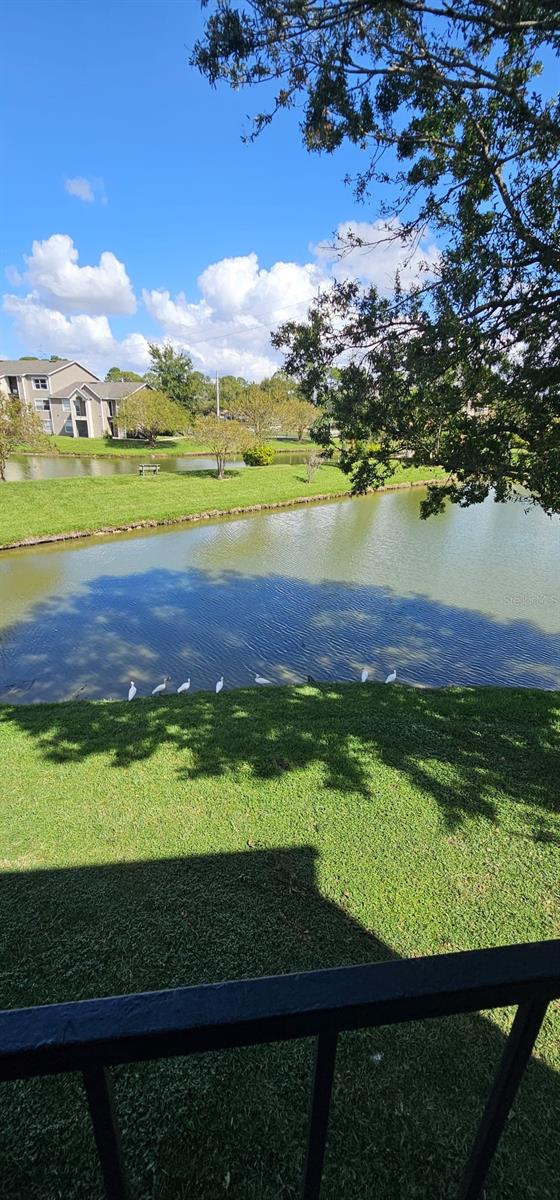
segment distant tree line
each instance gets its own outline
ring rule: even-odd
[[[145,382],[156,395],[150,402],[144,388],[120,404],[120,414],[129,431],[147,432],[146,414],[149,407],[149,440],[158,434],[193,428],[197,421],[216,412],[216,381],[194,369],[190,356],[168,344],[149,343],[151,364],[144,376],[112,366],[106,376],[107,381]],[[224,375],[219,379],[220,407],[223,417],[237,421],[260,443],[274,435],[295,436],[301,441],[318,419],[317,408],[304,397],[296,382],[283,372],[279,371],[257,384],[238,376]],[[169,420],[174,411],[176,421],[181,417],[180,423],[170,427]],[[164,403],[165,398],[174,408]],[[138,421],[134,416],[138,408]]]

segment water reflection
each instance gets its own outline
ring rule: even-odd
[[[140,461],[156,462],[164,473],[186,473],[203,470],[216,471],[216,461],[210,455],[165,457],[153,457],[147,452],[144,459],[140,456],[126,458],[112,457],[79,457],[68,454],[52,455],[30,455],[11,458],[6,465],[6,482],[20,482],[28,480],[44,480],[70,477],[75,478],[137,474]],[[297,464],[306,461],[305,451],[276,451],[275,463]],[[231,469],[245,468],[245,463],[241,460],[228,463]]]
[[[396,666],[401,680],[418,685],[491,684],[560,688],[560,524],[535,511],[526,516],[520,507],[489,504],[468,510],[451,509],[428,523],[418,521],[418,494],[404,492],[221,521],[172,532],[158,532],[4,553],[0,558],[0,696],[14,700],[61,699],[79,693],[89,697],[122,697],[131,677],[145,693],[169,673],[175,687],[190,675],[193,689],[211,687],[223,672],[227,687],[250,684],[257,671],[279,682],[357,678],[364,663],[378,680]]]

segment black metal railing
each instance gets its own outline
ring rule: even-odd
[[[517,1005],[517,1011],[459,1190],[459,1200],[474,1200],[478,1197],[550,1001],[560,997],[560,940],[556,941],[241,981],[0,1012],[0,1081],[78,1071],[82,1073],[108,1200],[124,1200],[128,1193],[111,1088],[111,1065],[308,1037],[317,1039],[302,1197],[306,1200],[317,1200],[320,1192],[338,1036],[339,1032]]]

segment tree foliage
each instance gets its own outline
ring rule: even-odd
[[[184,407],[176,403],[166,394],[151,388],[144,388],[118,401],[118,424],[130,434],[144,438],[153,445],[158,434],[184,432],[188,425],[189,419]]]
[[[261,443],[281,427],[282,419],[281,405],[277,399],[273,391],[267,390],[266,386],[258,384],[249,384],[240,392],[237,400],[230,406],[230,410],[236,418],[244,422],[254,435],[256,442]]]
[[[226,462],[230,458],[242,452],[249,440],[247,429],[239,421],[219,418],[215,415],[208,415],[198,419],[196,423],[196,431],[201,440],[208,445],[217,462],[217,473],[220,480],[224,479]]]
[[[428,231],[438,239],[439,262],[406,290],[398,282],[390,298],[352,283],[335,286],[332,296],[320,296],[306,322],[286,324],[274,341],[286,351],[286,370],[298,377],[308,398],[325,405],[324,440],[330,419],[340,425],[344,463],[358,491],[385,477],[391,455],[409,448],[420,463],[438,458],[451,473],[447,485],[431,493],[423,513],[440,509],[446,495],[463,505],[483,500],[492,487],[500,500],[524,489],[549,512],[560,512],[560,111],[553,65],[560,48],[560,8],[543,0],[401,0],[382,5],[365,0],[257,0],[244,6],[225,0],[208,17],[204,38],[196,45],[192,59],[213,84],[224,78],[236,87],[276,80],[275,103],[255,119],[254,134],[269,124],[277,108],[303,107],[302,132],[308,150],[332,152],[347,140],[362,151],[363,164],[353,184],[359,197],[384,194],[378,225],[380,240],[399,238],[405,254],[414,251]],[[332,366],[340,366],[340,377],[333,382]]]
[[[46,441],[39,415],[31,405],[22,401],[16,397],[7,394],[4,390],[0,388],[0,480],[5,482],[5,468],[8,457],[23,444],[31,449],[39,449]]]
[[[283,433],[295,434],[300,442],[318,419],[318,414],[316,406],[303,398],[295,398],[287,400],[282,406],[281,415]]]
[[[193,378],[192,359],[183,351],[176,351],[170,343],[157,344],[149,343],[151,366],[145,377],[152,387],[166,395],[192,415],[197,412],[197,381]]]
[[[117,382],[121,381],[128,382],[140,382],[143,380],[143,376],[133,371],[122,370],[117,366],[112,366],[107,372],[104,380]]]

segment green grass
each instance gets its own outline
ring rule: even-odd
[[[306,482],[305,468],[301,465],[281,465],[229,473],[225,480],[220,481],[211,473],[170,474],[141,478],[136,475],[125,476],[19,482],[0,486],[0,547],[37,537],[45,537],[76,531],[94,531],[109,527],[121,528],[145,520],[164,522],[195,513],[291,500],[295,498],[349,491],[349,480],[337,467],[330,465],[319,468],[311,483]],[[397,483],[427,478],[430,472],[422,468],[397,468],[394,478]]]
[[[113,456],[122,457],[165,457],[204,453],[210,453],[208,444],[193,438],[170,437],[157,439],[155,448],[135,439],[112,439],[108,441],[102,438],[75,439],[63,436],[49,435],[45,440],[41,453],[55,453],[83,457]],[[312,447],[314,443],[306,439],[300,443],[297,439],[271,439],[269,443],[276,449],[296,453]],[[18,453],[36,454],[37,450],[22,445]]]
[[[398,686],[326,685],[317,687],[238,691],[118,703],[71,703],[0,708],[2,758],[0,979],[5,1007],[441,952],[559,936],[560,823],[558,813],[560,695],[499,689],[418,691]],[[117,1104],[134,1195],[138,1200],[237,1197],[247,1200],[296,1200],[301,1167],[313,1047],[305,1042],[120,1068],[116,1073]],[[346,1035],[340,1041],[322,1200],[448,1200],[457,1195],[458,1179],[512,1016],[501,1012]],[[97,1200],[100,1185],[79,1078],[3,1084],[0,1164],[3,1200]],[[485,1191],[488,1200],[556,1200],[560,1192],[560,1140],[555,1136],[560,1108],[559,1005],[552,1005]]]

